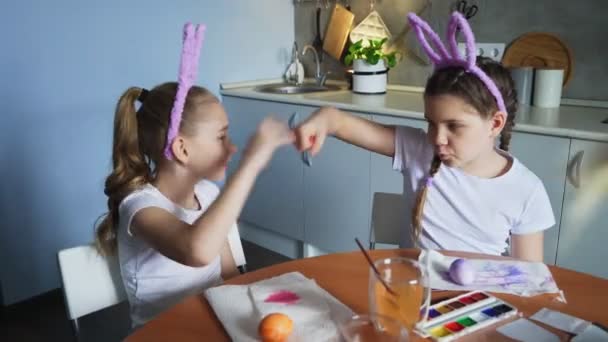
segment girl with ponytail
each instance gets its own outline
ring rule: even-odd
[[[198,293],[236,273],[236,259],[244,260],[238,232],[235,224],[257,176],[269,161],[277,148],[293,142],[295,138],[285,123],[272,119],[266,119],[260,124],[243,153],[239,166],[227,181],[221,193],[213,181],[222,181],[226,175],[227,164],[236,150],[228,135],[229,118],[219,100],[207,90],[194,84],[204,26],[187,24],[184,28],[184,44],[178,82],[164,83],[150,90],[134,87],[127,89],[118,101],[115,114],[111,172],[105,182],[108,212],[97,228],[96,237],[97,247],[103,255],[118,254],[122,278],[129,301],[133,327],[139,326],[187,296]]]

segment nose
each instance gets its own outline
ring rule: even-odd
[[[236,145],[233,144],[230,138],[227,138],[227,147],[228,153],[230,156],[236,153],[238,149]]]
[[[443,130],[440,126],[439,128],[433,127],[434,128],[429,127],[428,134],[429,140],[432,144],[436,146],[440,146],[447,145],[448,140],[447,137],[447,133],[444,128]]]

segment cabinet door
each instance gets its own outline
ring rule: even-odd
[[[303,177],[303,165],[299,155],[293,146],[285,146],[277,150],[267,168],[261,172],[241,214],[240,219],[261,228],[267,229],[297,240],[302,240],[304,236]],[[315,108],[302,106],[232,97],[224,97],[223,102],[230,119],[229,133],[234,143],[239,149],[229,167],[229,175],[237,168],[244,147],[262,119],[268,115],[272,115],[287,122],[292,113],[298,112],[301,118],[306,116]]]
[[[522,163],[542,180],[548,194],[555,217],[556,222],[555,226],[545,231],[544,236],[544,262],[548,264],[555,264],[562,212],[562,207],[564,192],[564,183],[566,176],[566,168],[570,146],[570,139],[517,132],[514,132],[512,138],[510,146],[510,152]]]
[[[370,152],[346,143],[334,138],[328,138],[319,154],[312,159],[312,167],[304,169],[305,241],[322,250],[329,252],[356,250],[357,248],[354,238],[358,237],[363,243],[369,243],[369,229],[370,207],[369,197],[370,185]],[[367,120],[371,118],[366,115],[360,115]]]
[[[385,205],[389,205],[392,207],[401,207],[397,204],[381,204],[377,203],[374,207],[374,198],[380,200],[382,195],[375,195],[378,193],[391,193],[403,195],[404,179],[402,173],[393,170],[392,163],[393,158],[372,152],[371,159],[371,164],[370,209],[379,208],[378,212],[371,212],[372,218],[374,221],[374,215],[386,215],[380,206]],[[394,219],[383,220],[382,226],[376,223],[375,228],[385,231],[399,232],[400,241],[381,241],[381,242],[394,245],[400,244],[403,236],[410,234],[409,227],[407,227],[402,218],[395,217]],[[408,126],[426,130],[428,125],[426,121],[414,119],[374,115],[373,120],[378,123],[391,125],[404,126]],[[396,215],[410,215],[410,212],[401,212]],[[407,211],[406,207],[401,209]],[[404,247],[414,247],[405,245]],[[391,235],[398,236],[393,234],[388,234]]]
[[[403,175],[399,172],[393,170],[392,165],[392,158],[381,154],[373,153],[371,157],[371,189],[372,201],[374,193],[378,192],[403,194]],[[426,121],[414,119],[385,116],[373,115],[373,121],[383,124],[401,126],[408,126],[423,129],[426,131],[428,125]]]
[[[608,202],[606,196],[606,185],[589,183],[597,174],[599,168],[603,166],[605,175],[599,177],[608,177],[606,173],[606,164],[608,160],[608,144],[595,142],[572,139],[570,158],[568,165],[568,175],[565,190],[563,214],[557,256],[557,265],[602,277],[608,278],[608,267],[606,263],[608,256]],[[598,195],[590,201],[578,202],[588,198],[589,190]]]

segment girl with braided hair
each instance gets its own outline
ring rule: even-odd
[[[458,13],[453,13],[448,30],[449,50],[426,23],[413,14],[409,15],[410,24],[436,68],[425,86],[424,96],[425,118],[428,123],[428,132],[410,127],[387,126],[350,115],[335,108],[326,107],[318,110],[296,129],[296,145],[301,150],[309,150],[312,155],[318,154],[328,134],[352,144],[393,158],[393,168],[404,174],[404,195],[410,227],[405,227],[401,247],[408,247],[414,244],[424,248],[455,250],[497,255],[504,253],[511,235],[511,255],[517,258],[534,261],[543,261],[543,231],[554,225],[555,221],[547,193],[541,180],[508,152],[517,105],[517,96],[509,72],[501,64],[490,59],[475,56],[474,38],[466,20]],[[467,55],[462,57],[454,39],[458,30],[464,34],[467,45]],[[431,37],[432,45],[427,42],[424,33]]]

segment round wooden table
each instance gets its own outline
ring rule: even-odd
[[[319,285],[357,313],[368,313],[368,287],[369,267],[363,255],[359,252],[332,254],[313,258],[299,259],[244,274],[229,280],[226,284],[247,284],[288,272],[298,271],[308,277],[316,280]],[[608,325],[608,280],[553,266],[549,266],[557,284],[565,293],[567,304],[559,302],[550,295],[543,295],[530,298],[511,295],[497,294],[495,295],[515,306],[527,318],[545,306],[583,319]],[[187,298],[148,323],[128,337],[126,341],[132,342],[143,341],[178,341],[182,342],[195,341],[229,341],[229,338],[204,296],[200,295]],[[466,340],[483,341],[512,341],[496,332],[494,326],[467,336]],[[372,259],[400,256],[416,259],[419,252],[415,250],[377,250],[370,252]],[[459,292],[441,291],[433,291],[433,299],[448,298]],[[563,341],[569,340],[570,336],[563,332],[535,322],[560,336]],[[445,254],[455,256],[480,256],[472,254],[445,252]],[[413,334],[412,341],[423,341],[418,335]]]

